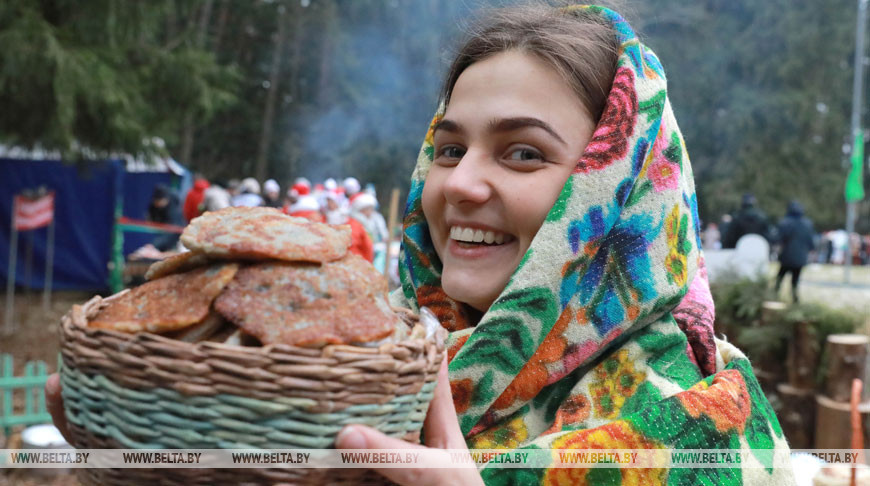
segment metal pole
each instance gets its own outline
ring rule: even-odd
[[[48,312],[50,307],[52,288],[55,235],[55,219],[53,214],[48,230],[46,256],[46,265],[43,298],[43,311]]]
[[[24,301],[26,312],[29,314],[31,310],[31,297],[33,286],[33,258],[34,236],[35,230],[31,229],[25,232],[24,241],[25,239],[25,254],[24,281],[22,293],[22,297]]]
[[[852,154],[856,153],[856,141],[860,140],[859,136],[861,132],[861,107],[863,91],[864,51],[864,43],[867,5],[867,0],[858,0],[858,12],[854,67],[853,90],[851,129],[853,143]],[[851,237],[855,227],[856,211],[856,201],[847,201],[847,219],[846,223],[847,243],[846,260],[844,270],[844,282],[849,284],[852,259]]]
[[[15,215],[17,212],[17,198],[13,195],[13,211],[10,220],[10,245],[9,260],[7,280],[6,299],[4,323],[4,334],[11,334],[14,330],[13,316],[14,314],[14,300],[17,254],[17,246],[18,234],[15,222]]]

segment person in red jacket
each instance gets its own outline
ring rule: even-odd
[[[197,178],[194,183],[193,187],[187,193],[183,207],[183,215],[186,221],[189,222],[202,213],[201,206],[204,200],[205,191],[210,185],[208,181],[202,178]]]

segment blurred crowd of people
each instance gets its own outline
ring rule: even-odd
[[[733,216],[729,214],[724,215],[718,224],[712,223],[707,224],[703,233],[703,247],[708,250],[733,249],[741,238],[750,234],[760,235],[770,244],[771,258],[780,261],[780,266],[775,285],[777,293],[785,276],[790,273],[793,299],[797,301],[797,288],[802,268],[809,263],[836,264],[845,264],[851,252],[852,265],[870,265],[870,235],[850,234],[842,229],[827,231],[821,234],[815,232],[812,221],[805,215],[802,205],[796,200],[789,201],[784,217],[776,224],[772,223],[764,211],[758,207],[756,198],[751,194],[743,194],[740,208]]]
[[[198,176],[190,189],[182,200],[168,188],[162,185],[155,188],[149,211],[149,219],[153,222],[183,226],[204,212],[217,210],[229,207],[270,207],[278,209],[291,216],[333,224],[346,224],[351,227],[352,239],[350,250],[371,262],[383,273],[390,271],[387,247],[389,236],[386,222],[379,210],[379,205],[374,186],[370,183],[363,187],[359,180],[351,176],[339,181],[330,177],[321,183],[312,184],[307,178],[299,177],[282,192],[282,186],[274,179],[266,180],[262,185],[254,177],[226,182],[210,181]],[[162,251],[170,250],[178,239],[176,234],[159,238],[157,248]]]
[[[818,234],[813,230],[812,223],[804,214],[803,208],[798,201],[791,201],[786,210],[786,215],[778,224],[774,224],[764,211],[758,207],[756,199],[752,194],[743,194],[741,208],[733,215],[727,214],[723,216],[719,223],[708,223],[703,233],[703,245],[705,249],[733,249],[740,238],[748,234],[757,234],[763,236],[770,244],[775,254],[782,253],[784,243],[792,240],[793,227],[798,227],[801,238],[806,241],[811,239],[812,245],[807,251],[807,258],[809,262],[827,264],[844,264],[851,246],[852,263],[856,265],[870,265],[870,236],[857,233],[848,234],[844,229],[829,230]],[[795,224],[796,220],[805,220],[804,224]]]

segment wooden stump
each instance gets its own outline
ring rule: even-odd
[[[787,366],[788,384],[795,389],[812,390],[816,388],[816,373],[819,363],[819,354],[815,339],[811,332],[809,322],[799,322],[794,327],[787,354]]]
[[[815,449],[851,449],[851,435],[850,402],[838,402],[821,395],[816,395]],[[858,408],[861,418],[864,440],[866,444],[870,438],[870,402],[860,403]]]
[[[782,302],[776,301],[766,301],[762,303],[761,312],[761,321],[762,325],[778,323],[782,321],[782,316],[788,308],[788,305]]]
[[[824,395],[834,401],[841,402],[849,402],[851,395],[852,380],[858,378],[865,382],[865,368],[867,363],[868,345],[870,341],[870,336],[856,334],[838,334],[827,336],[827,369],[825,383]]]
[[[781,384],[776,387],[781,403],[781,408],[776,413],[790,446],[795,449],[809,449],[813,447],[815,431],[816,403],[815,391],[811,389],[799,389],[786,384]]]

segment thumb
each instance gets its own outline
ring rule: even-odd
[[[445,355],[441,365],[433,398],[430,404],[423,428],[424,439],[427,446],[443,449],[463,449],[467,447],[462,434],[453,400],[448,374],[447,359]]]
[[[424,447],[387,436],[376,430],[365,426],[353,425],[343,428],[336,440],[336,449],[366,449],[375,455],[378,449],[387,449],[389,454],[395,454],[393,450],[403,450],[408,452],[399,454],[409,466],[400,468],[387,466],[379,467],[369,464],[365,466],[398,484],[409,486],[439,486],[447,484],[477,485],[482,484],[480,476],[474,463],[455,464],[449,451]]]

